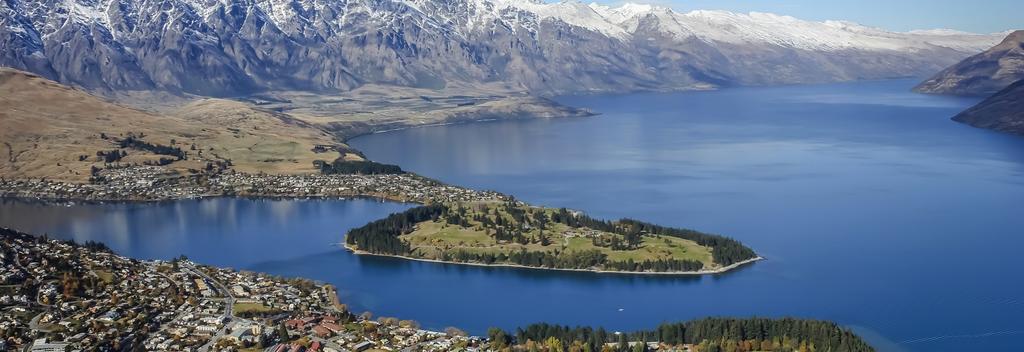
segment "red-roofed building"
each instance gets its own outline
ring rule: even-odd
[[[321,347],[321,343],[318,341],[313,341],[310,346],[310,348],[306,351],[312,352],[316,352],[320,351]]]
[[[336,334],[340,333],[345,329],[342,326],[334,323],[328,322],[324,322],[320,325],[327,329]]]
[[[292,319],[291,319],[284,322],[285,326],[290,329],[297,330],[304,329],[302,328],[306,325],[305,324],[302,320]]]
[[[322,326],[315,326],[312,330],[315,335],[322,338],[326,338],[332,336],[332,332],[328,329],[321,325]]]

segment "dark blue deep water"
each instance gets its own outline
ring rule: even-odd
[[[334,283],[353,309],[418,320],[426,327],[458,326],[480,334],[490,326],[512,327],[538,321],[605,326],[620,330],[652,327],[658,323],[712,315],[747,316],[791,316],[834,320],[855,329],[881,350],[1020,350],[1024,332],[1024,278],[1020,254],[1024,247],[1024,138],[976,129],[948,120],[975,100],[910,94],[911,80],[828,85],[731,89],[711,92],[564,97],[557,100],[602,114],[588,118],[483,123],[407,130],[357,138],[352,144],[374,158],[451,183],[506,192],[533,203],[579,209],[604,218],[628,217],[733,236],[769,259],[724,276],[692,278],[641,277],[469,267],[352,256],[333,246],[348,229],[409,206],[371,201],[281,201],[222,199],[141,205],[88,205],[60,207],[13,203],[0,204],[0,224],[82,240],[102,240],[121,253],[140,258],[169,258],[182,253],[204,263],[312,278]]]

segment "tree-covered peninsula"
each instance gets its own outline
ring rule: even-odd
[[[665,227],[628,219],[613,221],[598,220],[576,211],[530,206],[512,199],[508,201],[434,204],[413,208],[349,231],[345,241],[346,247],[358,253],[396,256],[417,259],[470,264],[519,266],[539,268],[596,271],[662,273],[701,273],[720,272],[759,258],[753,250],[730,238],[690,230]]]

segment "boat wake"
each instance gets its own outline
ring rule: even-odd
[[[929,337],[913,339],[901,341],[901,343],[906,344],[923,343],[951,339],[969,339],[1011,335],[1024,334],[1024,330],[1007,330],[1003,331],[996,331],[973,334],[951,335],[944,335]]]

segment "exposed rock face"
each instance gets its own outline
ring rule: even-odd
[[[942,71],[915,88],[918,92],[978,96],[986,96],[991,95],[1024,78],[1024,30],[1019,30],[1010,34],[998,45],[980,54],[971,57],[957,64]]]
[[[1013,84],[980,103],[956,116],[954,120],[972,125],[976,127],[1017,134],[1024,135],[1024,79]]]
[[[616,90],[676,89],[709,86],[816,82],[923,75],[947,66],[997,43],[998,37],[943,31],[894,33],[843,22],[810,22],[777,15],[700,11],[682,14],[663,8],[629,4],[616,8],[570,2],[550,4],[528,0],[165,0],[146,1],[112,0],[0,0],[0,65],[31,71],[58,81],[97,90],[155,89],[211,96],[234,96],[268,90],[344,91],[370,83],[430,88],[503,81],[513,88],[541,94]]]

